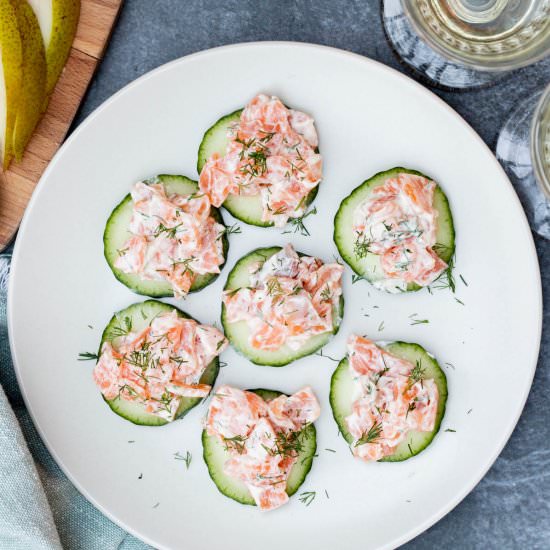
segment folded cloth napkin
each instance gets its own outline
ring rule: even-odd
[[[0,514],[0,548],[7,550],[104,550],[145,550],[151,548],[128,534],[105,517],[83,497],[61,471],[47,450],[36,431],[25,406],[15,378],[8,341],[6,317],[6,297],[10,258],[9,254],[0,255]]]

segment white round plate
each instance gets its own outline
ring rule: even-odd
[[[60,466],[84,495],[118,524],[155,547],[232,550],[321,548],[362,549],[395,547],[421,532],[447,513],[474,487],[495,459],[514,428],[528,394],[537,359],[541,328],[541,285],[532,237],[517,197],[495,158],[474,131],[450,108],[420,85],[387,67],[353,54],[324,47],[290,43],[259,43],[215,49],[172,62],[137,80],[105,103],[76,130],[49,165],[29,205],[15,247],[9,296],[9,324],[12,350],[21,387],[37,428]],[[427,451],[401,464],[367,464],[353,459],[334,422],[328,402],[329,380],[336,363],[315,355],[283,368],[256,367],[232,350],[225,351],[219,383],[293,391],[311,383],[324,408],[318,424],[318,456],[301,490],[317,492],[315,500],[307,507],[296,497],[279,510],[264,514],[222,496],[210,480],[202,456],[200,437],[204,405],[198,406],[184,419],[162,428],[136,427],[113,414],[103,401],[91,378],[92,364],[76,361],[80,351],[96,351],[102,330],[113,312],[142,299],[116,281],[103,258],[102,235],[106,218],[135,181],[159,173],[180,173],[196,178],[197,149],[205,130],[221,116],[238,109],[259,92],[278,95],[286,103],[315,116],[326,171],[315,204],[318,214],[307,219],[310,237],[242,225],[242,234],[232,235],[228,264],[215,284],[185,300],[180,306],[204,323],[219,322],[220,294],[228,272],[237,259],[255,247],[292,242],[300,250],[330,261],[337,251],[332,240],[333,217],[341,200],[356,186],[376,172],[398,165],[426,172],[441,184],[451,202],[457,233],[457,290],[385,295],[362,281],[352,285],[350,268],[346,268],[344,287],[347,311],[339,334],[323,351],[333,359],[344,356],[346,336],[355,331],[375,339],[417,341],[436,355],[448,375],[449,400],[441,431]],[[190,469],[173,455],[191,451]],[[411,314],[430,323],[411,325]]]

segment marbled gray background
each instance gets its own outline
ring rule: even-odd
[[[371,0],[127,0],[105,57],[77,118],[76,125],[113,93],[142,74],[170,60],[205,49],[239,42],[269,40],[287,40],[317,43],[349,50],[380,61],[403,72],[407,72],[395,57],[385,39],[381,24],[378,0]],[[412,549],[451,548],[501,549],[505,548],[548,549],[550,544],[550,359],[546,354],[550,349],[550,312],[545,310],[541,357],[529,399],[514,434],[494,466],[470,495],[441,521],[405,546]],[[435,92],[462,115],[493,150],[499,130],[508,113],[520,100],[550,81],[550,58],[533,66],[515,72],[493,87],[481,90],[464,92]],[[536,239],[546,298],[550,298],[550,242]]]

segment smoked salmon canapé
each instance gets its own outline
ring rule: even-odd
[[[439,429],[445,412],[447,396],[447,384],[445,375],[434,357],[418,344],[401,342],[375,343],[365,337],[351,335],[347,342],[348,354],[339,364],[331,378],[330,401],[334,417],[342,435],[350,447],[353,455],[366,461],[398,462],[408,459],[424,450],[432,441]]]
[[[284,247],[258,248],[240,259],[229,274],[222,298],[222,322],[226,336],[234,347],[251,361],[259,365],[282,366],[302,357],[313,353],[325,345],[338,330],[343,316],[344,302],[342,292],[342,282],[343,266],[338,263],[325,264],[322,260],[296,252],[291,244]]]
[[[393,293],[415,291],[439,281],[441,287],[447,286],[444,281],[452,281],[451,272],[455,249],[455,234],[453,220],[448,200],[438,184],[420,172],[398,167],[377,174],[364,182],[343,200],[335,217],[334,240],[343,259],[355,271],[356,275],[368,281],[377,288]]]
[[[253,98],[246,107],[221,118],[206,132],[199,148],[197,170],[200,175],[199,184],[201,191],[208,195],[213,205],[217,207],[222,205],[235,217],[246,223],[263,227],[272,226],[283,227],[290,219],[302,217],[315,197],[322,177],[322,158],[318,151],[318,138],[312,117],[300,111],[287,108],[277,97],[260,94]]]
[[[316,431],[313,424],[320,415],[320,404],[309,386],[289,396],[273,390],[258,389],[245,391],[226,385],[217,388],[211,399],[202,436],[203,454],[210,475],[220,492],[242,504],[255,505],[265,511],[277,508],[286,503],[302,484],[311,468],[316,451]]]
[[[183,176],[171,175],[160,175],[153,178],[135,183],[131,191],[113,211],[107,222],[104,233],[104,255],[116,278],[136,293],[152,297],[184,297],[190,292],[198,291],[214,281],[223,267],[229,246],[226,227],[219,211],[211,205],[208,197],[199,191],[197,183]]]
[[[212,326],[202,325],[175,307],[155,300],[149,300],[131,306],[115,314],[103,332],[98,359],[93,372],[93,378],[110,408],[118,415],[136,424],[148,426],[160,426],[180,418],[209,394],[218,374],[219,366],[218,355],[227,347],[227,341],[222,333]]]

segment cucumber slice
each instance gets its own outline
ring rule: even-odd
[[[232,345],[243,355],[255,364],[269,366],[284,366],[300,358],[315,352],[327,344],[338,331],[344,312],[344,299],[342,295],[338,307],[333,310],[334,327],[333,331],[317,335],[310,338],[297,350],[293,350],[286,345],[276,351],[259,350],[251,346],[249,342],[250,331],[246,322],[242,321],[234,323],[229,323],[226,318],[226,311],[225,306],[222,302],[222,310],[221,319],[225,334]],[[257,248],[240,259],[235,265],[229,274],[224,290],[233,290],[250,286],[250,277],[249,268],[252,264],[266,260],[281,250],[281,247]],[[300,256],[305,255],[298,252]]]
[[[353,229],[353,219],[356,208],[367,199],[374,189],[384,183],[388,179],[394,177],[400,173],[406,173],[432,179],[420,172],[400,167],[396,167],[389,170],[377,173],[352,191],[341,203],[334,220],[334,241],[341,256],[357,275],[375,285],[385,281],[379,255],[368,252],[364,258],[358,258],[355,254],[354,248],[356,239]],[[455,233],[453,219],[448,200],[438,184],[434,194],[434,209],[438,211],[435,251],[440,258],[448,264],[455,253]],[[414,291],[421,290],[421,286],[415,283],[409,283],[405,291]]]
[[[125,273],[115,267],[115,263],[131,234],[128,230],[133,210],[132,197],[129,193],[113,211],[107,221],[103,237],[105,258],[115,277],[128,288],[138,294],[153,297],[173,297],[173,290],[171,284],[166,281],[156,281],[144,280],[137,274]],[[165,187],[168,194],[175,194],[187,195],[198,191],[198,183],[184,176],[174,175],[160,175],[156,177]],[[212,273],[197,275],[191,287],[190,292],[196,292],[209,285],[217,278],[219,274]],[[221,225],[225,225],[222,216],[218,209],[211,207],[211,216]],[[226,258],[229,246],[227,235],[222,235],[223,257]],[[225,261],[220,266],[220,271],[223,267]]]
[[[223,157],[226,153],[228,142],[227,134],[230,127],[238,123],[243,109],[240,109],[219,119],[215,124],[208,129],[203,138],[199,147],[198,155],[197,170],[199,175],[207,161],[215,152]],[[244,196],[229,195],[224,202],[223,206],[234,217],[245,223],[261,227],[269,227],[274,226],[272,222],[262,221],[263,206],[260,195]],[[313,202],[317,194],[319,186],[316,186],[307,196],[304,203],[306,207]]]
[[[134,304],[114,314],[103,332],[98,354],[100,354],[104,342],[109,341],[116,350],[117,340],[117,334],[120,335],[121,327],[124,331],[129,325],[132,331],[139,332],[146,328],[155,317],[163,313],[176,310],[180,317],[193,319],[189,315],[175,307],[156,300],[148,300],[144,302]],[[114,413],[135,424],[146,426],[162,426],[170,422],[153,414],[145,412],[143,405],[117,397],[111,400],[104,399]],[[216,356],[206,368],[200,380],[202,384],[214,385],[219,369],[219,360]],[[202,398],[191,398],[183,397],[174,419],[181,418],[194,407],[199,404]]]
[[[210,476],[221,493],[226,496],[242,504],[257,506],[244,482],[226,475],[223,470],[224,462],[232,456],[225,450],[224,445],[214,436],[210,436],[204,429],[202,435],[203,457],[208,469]],[[286,491],[289,496],[294,495],[304,481],[312,466],[314,456],[316,452],[316,431],[314,425],[310,424],[305,430],[302,450],[299,455],[297,461],[291,470],[287,483]],[[249,390],[257,394],[265,400],[269,401],[279,396],[282,392],[262,389]]]
[[[406,460],[420,453],[429,445],[439,430],[445,411],[448,394],[446,376],[434,357],[418,344],[402,342],[394,342],[381,346],[387,351],[395,356],[415,364],[418,360],[426,371],[425,379],[433,378],[438,388],[439,399],[434,428],[431,432],[410,431],[404,441],[398,446],[393,454],[380,460],[380,462],[396,462]],[[344,358],[340,362],[332,376],[329,398],[334,418],[342,435],[348,444],[353,444],[353,437],[349,432],[346,425],[345,418],[351,414],[354,390],[354,382],[350,372],[348,359]]]

